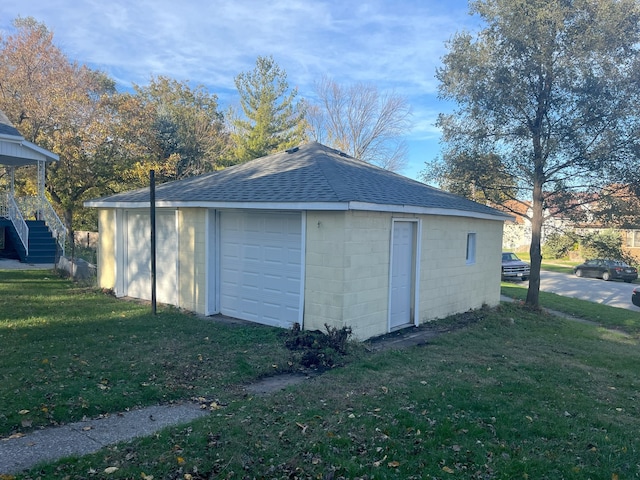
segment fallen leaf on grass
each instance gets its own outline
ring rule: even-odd
[[[24,409],[17,412],[21,415],[25,415],[29,413],[30,413],[30,411],[26,409]]]
[[[387,464],[389,468],[396,468],[400,466],[400,463],[397,461],[392,461]]]
[[[115,473],[120,468],[113,466],[111,467],[109,467],[105,468],[104,473],[109,474]]]
[[[387,459],[387,455],[385,455],[382,459],[378,461],[374,461],[373,464],[374,467],[378,467]]]
[[[453,474],[454,472],[454,470],[446,466],[442,467],[442,470],[446,473]]]

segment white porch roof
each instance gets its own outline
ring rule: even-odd
[[[50,162],[59,160],[59,156],[26,140],[11,123],[3,112],[0,110],[0,165],[15,166],[20,166],[37,164],[39,161]]]

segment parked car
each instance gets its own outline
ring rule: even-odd
[[[640,287],[635,287],[632,293],[632,295],[631,300],[633,304],[639,307],[640,307]]]
[[[600,278],[606,281],[619,279],[629,283],[638,278],[638,273],[636,268],[631,266],[620,260],[601,259],[592,259],[574,267],[574,272],[577,277],[591,277]]]
[[[502,252],[502,279],[519,279],[526,281],[530,275],[530,265],[520,259],[515,253],[509,252]]]

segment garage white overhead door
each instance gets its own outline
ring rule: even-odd
[[[220,264],[220,310],[222,314],[269,325],[287,328],[300,321],[302,230],[301,213],[271,213],[221,212]]]
[[[131,297],[149,300],[151,299],[151,256],[150,233],[150,213],[133,211],[128,211],[127,221],[126,256],[125,264],[126,272],[126,283],[125,287],[126,295]],[[158,302],[177,305],[177,265],[178,245],[175,218],[175,211],[156,212],[156,298]]]

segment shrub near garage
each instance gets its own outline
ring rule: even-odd
[[[356,348],[355,344],[350,344],[349,340],[352,334],[352,330],[349,326],[338,328],[325,324],[326,333],[319,331],[302,330],[299,323],[295,323],[293,327],[284,334],[286,347],[292,352],[292,365],[298,365],[303,368],[321,370],[344,365],[348,352]]]

